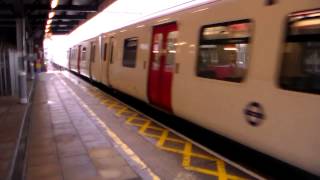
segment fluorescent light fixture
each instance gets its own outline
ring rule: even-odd
[[[45,29],[45,31],[47,34],[50,30],[49,29]]]
[[[50,25],[52,23],[52,19],[48,19],[47,21],[47,25]]]
[[[55,12],[53,11],[51,12],[50,12],[48,16],[50,18],[48,19],[52,19],[55,15]]]
[[[229,47],[225,47],[224,50],[229,51],[237,51],[238,49],[237,48]]]
[[[51,7],[52,9],[56,8],[59,2],[59,0],[52,0],[51,3]]]
[[[48,24],[46,25],[46,29],[48,29],[52,26],[49,24]]]

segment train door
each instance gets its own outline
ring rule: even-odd
[[[93,73],[94,70],[93,70],[95,66],[94,67],[95,59],[95,50],[96,46],[94,42],[91,42],[90,45],[90,53],[89,68],[89,76],[91,79],[95,79],[95,77]]]
[[[173,75],[175,52],[175,46],[178,30],[177,25],[174,21],[174,23],[164,24],[166,25],[155,26],[153,29],[152,42],[152,46],[151,51],[148,82],[148,95],[149,101],[153,104],[166,110],[172,112],[171,101],[171,92]]]
[[[82,48],[81,50],[81,45],[79,45],[78,48],[77,64],[77,71],[80,75],[80,68],[81,56]]]
[[[114,38],[112,37],[108,38],[105,38],[103,42],[102,49],[102,61],[103,66],[102,75],[102,80],[105,85],[110,86],[110,82],[109,78],[110,74],[110,66],[113,62],[113,56]]]

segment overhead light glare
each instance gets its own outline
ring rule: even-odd
[[[47,21],[47,25],[50,25],[52,23],[52,19],[48,19]]]
[[[51,30],[48,29],[46,29],[45,32],[47,33]]]
[[[53,9],[57,7],[59,0],[52,0],[51,3],[51,8]]]
[[[48,19],[52,19],[55,15],[55,12],[53,11],[51,12],[50,12],[48,16],[50,18]]]
[[[48,29],[52,26],[49,24],[48,24],[46,25],[46,29]]]

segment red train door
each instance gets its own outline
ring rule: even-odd
[[[80,67],[81,57],[81,53],[82,49],[81,51],[81,45],[78,46],[78,50],[77,63],[77,68],[79,75],[80,73]]]
[[[173,75],[174,66],[175,50],[175,46],[177,34],[177,25],[174,21],[174,23],[165,24],[165,25],[156,26],[153,28],[152,45],[151,51],[148,82],[148,97],[150,102],[155,105],[168,111],[172,112],[171,101],[171,91]]]

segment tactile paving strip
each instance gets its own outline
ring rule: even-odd
[[[74,83],[83,90],[89,94],[94,96],[99,99],[100,103],[104,105],[109,109],[115,110],[114,111],[115,116],[120,117],[126,117],[126,124],[132,126],[136,127],[138,129],[138,133],[145,137],[151,138],[155,140],[155,145],[160,149],[170,152],[178,154],[182,156],[182,160],[181,164],[185,169],[207,175],[216,177],[220,180],[236,180],[255,179],[243,172],[233,167],[229,167],[227,163],[220,159],[206,152],[185,139],[179,137],[169,130],[155,123],[151,120],[110,96],[105,94],[95,87],[87,86],[77,83],[75,79],[68,77]]]

